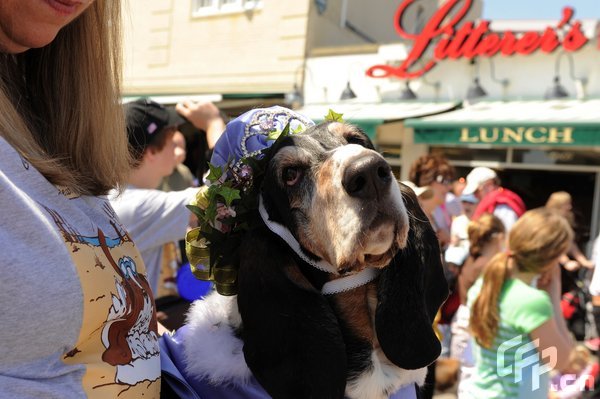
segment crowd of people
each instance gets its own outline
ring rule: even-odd
[[[598,273],[593,272],[598,253],[588,259],[577,245],[574,235],[575,224],[570,193],[563,191],[551,193],[544,207],[528,210],[518,194],[502,186],[496,171],[486,167],[476,167],[469,172],[463,184],[452,184],[456,179],[454,170],[443,156],[429,153],[413,163],[408,184],[415,191],[435,230],[444,253],[447,280],[452,292],[437,318],[443,346],[438,373],[433,366],[428,381],[439,389],[454,388],[458,398],[482,397],[567,398],[591,397],[594,383],[598,378],[598,367],[592,356],[598,349],[598,298]],[[504,365],[506,372],[502,374],[498,365]],[[432,387],[424,391],[430,396]],[[423,169],[430,175],[424,178]]]
[[[7,279],[0,291],[0,302],[5,304],[0,349],[0,398],[131,397],[160,397],[159,332],[180,327],[189,302],[180,298],[173,281],[184,260],[179,243],[196,221],[186,207],[202,183],[202,174],[183,166],[186,144],[179,127],[186,123],[204,132],[205,153],[213,148],[226,124],[215,104],[183,102],[173,111],[145,98],[120,106],[119,2],[84,0],[59,12],[18,0],[4,0],[0,12],[0,202],[4,207],[0,230],[0,264]],[[582,387],[593,391],[598,370],[590,353],[598,349],[600,318],[600,273],[593,269],[600,255],[599,239],[589,260],[574,240],[571,196],[565,191],[552,194],[544,208],[528,210],[518,194],[502,186],[496,170],[476,166],[454,192],[456,172],[446,158],[431,153],[418,159],[409,173],[409,182],[436,232],[445,255],[447,280],[453,292],[436,319],[443,344],[443,357],[457,359],[456,383],[459,397],[577,398],[584,395]],[[432,396],[435,386],[435,365],[422,395]]]

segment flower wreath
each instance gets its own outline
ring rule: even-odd
[[[222,295],[235,295],[237,291],[237,272],[239,264],[238,250],[244,233],[259,223],[257,216],[259,191],[269,157],[268,152],[272,145],[291,134],[301,133],[309,127],[315,125],[312,121],[286,108],[276,106],[264,109],[256,109],[248,112],[228,123],[225,131],[216,144],[209,166],[210,172],[207,177],[209,184],[200,188],[195,199],[187,206],[198,218],[199,226],[186,234],[186,251],[193,274],[201,280],[213,281],[218,292]],[[343,122],[341,115],[330,110],[325,120]]]

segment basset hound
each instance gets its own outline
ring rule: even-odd
[[[245,235],[239,253],[238,296],[225,298],[226,303],[220,311],[210,309],[218,299],[208,298],[195,304],[188,318],[192,348],[187,348],[188,373],[197,373],[217,383],[228,382],[226,376],[234,367],[242,380],[253,376],[272,398],[351,398],[372,399],[387,398],[403,386],[423,383],[427,367],[439,356],[441,348],[432,326],[435,315],[448,294],[437,238],[414,193],[395,179],[390,167],[363,132],[353,125],[337,122],[326,122],[280,140],[271,149],[262,185],[259,212],[263,222]],[[206,336],[194,335],[204,323],[214,330],[226,327],[237,340],[230,346],[210,342]],[[202,346],[212,348],[212,357],[237,356],[231,367],[218,369],[203,358]]]

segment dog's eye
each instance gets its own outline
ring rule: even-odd
[[[295,185],[300,179],[302,175],[302,170],[297,167],[288,167],[283,170],[282,179],[286,185],[291,186]]]

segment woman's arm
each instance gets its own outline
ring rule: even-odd
[[[542,356],[542,361],[555,361],[555,364],[551,364],[552,367],[562,372],[567,371],[570,365],[570,358],[571,352],[574,348],[574,343],[570,336],[564,334],[557,324],[555,317],[545,322],[540,326],[532,331],[530,335],[533,341],[539,341],[538,351]],[[546,352],[550,355],[545,356]]]
[[[554,348],[557,356],[556,363],[553,367],[562,371],[568,368],[570,355],[575,346],[575,342],[572,338],[565,321],[560,304],[561,294],[560,265],[557,265],[540,278],[540,288],[548,293],[552,304],[553,312],[553,318],[545,322],[530,333],[532,340],[539,340],[538,352],[542,353],[549,348]]]
[[[575,261],[576,261],[582,266],[590,269],[594,267],[594,263],[588,259],[587,258],[582,252],[574,241],[573,242],[568,252],[568,254],[572,256]]]

